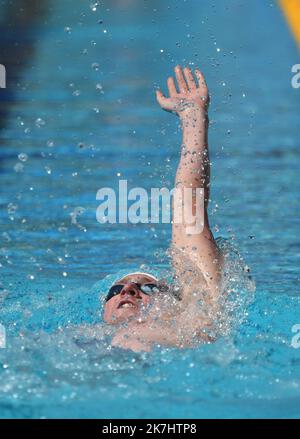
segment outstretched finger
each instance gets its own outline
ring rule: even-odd
[[[181,93],[187,93],[188,91],[188,87],[183,74],[181,67],[178,64],[175,68],[175,72],[177,81],[178,83],[179,89]]]
[[[167,81],[167,84],[169,92],[170,97],[173,97],[177,95],[177,91],[174,79],[173,77],[169,77]]]
[[[156,90],[156,97],[159,104],[164,110],[170,111],[170,104],[169,99],[165,97],[161,90]]]
[[[184,69],[184,73],[189,90],[195,90],[197,86],[191,70],[189,67],[185,67]]]
[[[159,89],[157,90],[156,91],[156,95],[157,101],[158,101],[161,106],[163,102],[167,99],[164,95],[160,89]]]
[[[195,72],[195,74],[197,78],[198,82],[198,86],[200,89],[207,88],[206,82],[204,76],[200,70],[198,69],[196,69]]]

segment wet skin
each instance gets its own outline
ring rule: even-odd
[[[152,297],[142,292],[135,283],[138,283],[142,285],[149,283],[157,283],[153,277],[144,275],[134,275],[130,276],[127,276],[117,281],[114,285],[124,285],[120,293],[113,297],[105,303],[103,318],[106,323],[112,324],[116,324],[124,322],[140,316],[142,310],[149,306],[152,301]]]
[[[149,296],[143,293],[134,283],[153,283],[153,279],[147,275],[127,276],[116,283],[124,286],[121,293],[113,297],[106,303],[103,316],[106,323],[120,323],[128,321],[115,335],[112,341],[112,345],[136,351],[144,350],[149,351],[154,344],[183,347],[189,347],[195,338],[208,341],[205,329],[214,323],[218,308],[218,300],[222,291],[220,287],[220,275],[222,267],[222,256],[215,241],[209,224],[207,208],[209,199],[210,177],[210,166],[208,146],[208,118],[209,92],[203,75],[197,68],[193,73],[189,67],[182,69],[179,65],[174,68],[175,76],[167,79],[168,96],[163,94],[161,90],[156,91],[157,102],[163,110],[176,114],[180,118],[182,130],[181,152],[175,180],[175,187],[182,191],[186,188],[194,188],[192,201],[182,204],[174,200],[172,207],[173,216],[187,207],[194,214],[192,224],[184,220],[178,223],[172,221],[172,246],[181,252],[172,253],[172,261],[177,277],[180,281],[180,291],[181,301],[175,306],[171,297],[163,294]],[[202,228],[192,233],[190,228],[196,224],[196,189],[204,190],[204,209],[198,215]],[[198,305],[199,299],[210,308],[210,312],[201,312]],[[143,309],[153,303],[146,317],[143,316]],[[185,260],[192,265],[192,279],[190,269],[185,269]]]

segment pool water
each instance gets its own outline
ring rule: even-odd
[[[0,417],[19,418],[63,417],[158,418],[300,417],[300,350],[292,347],[293,326],[300,323],[299,142],[300,91],[291,87],[291,67],[299,62],[299,53],[276,2],[226,0],[221,4],[203,1],[141,2],[132,0],[77,3],[48,1],[30,8],[28,2],[18,11],[11,5],[1,9],[0,24],[5,36],[0,45],[7,70],[7,90],[1,90],[1,172],[0,321],[6,328],[7,348],[0,350]],[[216,236],[221,236],[236,247],[250,268],[255,287],[247,285],[252,303],[242,302],[231,333],[214,344],[179,350],[156,347],[152,353],[136,353],[110,348],[109,337],[100,329],[96,335],[91,326],[101,324],[102,294],[120,270],[166,272],[169,262],[165,254],[170,242],[170,227],[166,224],[100,224],[96,221],[97,189],[108,186],[117,189],[120,178],[127,179],[130,187],[172,187],[180,150],[180,132],[177,118],[161,111],[154,99],[154,87],[161,86],[165,91],[165,79],[177,63],[201,67],[206,75],[212,96],[210,115],[210,141],[212,168],[211,221]]]

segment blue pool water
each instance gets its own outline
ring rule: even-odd
[[[300,90],[291,88],[291,66],[299,62],[299,53],[277,4],[273,2],[227,0],[223,2],[189,1],[105,1],[95,8],[89,3],[68,1],[41,2],[37,11],[24,2],[23,11],[2,5],[0,19],[3,37],[1,52],[7,65],[8,88],[1,91],[0,180],[1,184],[0,321],[7,329],[7,349],[0,349],[0,417],[142,417],[250,417],[300,417],[300,350],[292,347],[292,326],[300,323],[299,152]],[[212,96],[210,138],[212,169],[211,218],[215,233],[234,244],[249,266],[256,284],[255,298],[250,305],[241,304],[239,310],[245,319],[234,326],[231,334],[214,344],[183,350],[157,348],[151,353],[136,354],[109,348],[109,337],[99,331],[98,338],[89,333],[89,325],[101,323],[101,294],[120,270],[168,270],[168,259],[163,255],[170,243],[170,230],[167,224],[101,225],[96,220],[96,190],[107,185],[117,189],[119,178],[127,179],[131,187],[172,187],[179,154],[180,139],[178,121],[158,108],[154,98],[154,87],[165,86],[165,79],[177,63],[201,67],[206,75]]]

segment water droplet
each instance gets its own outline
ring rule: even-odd
[[[96,85],[96,90],[99,90],[103,95],[104,93],[102,84],[98,83]]]
[[[39,128],[45,125],[47,123],[41,118],[37,118],[35,122],[35,125]]]
[[[28,158],[28,155],[24,153],[20,153],[18,156],[18,159],[23,162],[26,162]]]
[[[92,68],[96,71],[100,70],[99,69],[99,64],[95,62],[93,63],[92,64]]]
[[[93,2],[95,3],[90,4],[90,9],[94,12],[96,12],[99,5],[99,3],[97,2]]]
[[[8,233],[7,232],[3,232],[2,235],[4,239],[8,242],[12,241],[12,239]]]
[[[11,217],[11,214],[12,215],[14,214],[18,208],[18,205],[11,203],[9,203],[7,207],[7,211],[10,216],[10,219],[11,218],[13,218],[13,216]]]
[[[21,163],[16,163],[14,167],[14,171],[17,172],[22,172],[24,169],[24,165]]]

